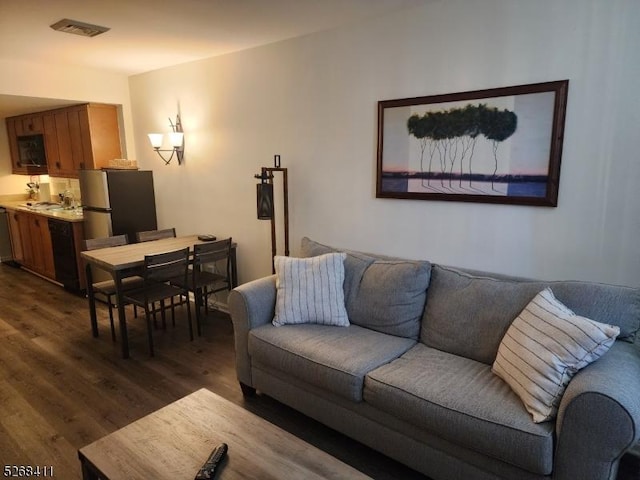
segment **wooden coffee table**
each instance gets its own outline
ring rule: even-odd
[[[80,449],[79,454],[84,480],[192,480],[215,446],[223,442],[228,444],[228,455],[215,479],[224,480],[253,478],[260,479],[370,479],[366,475],[263,419],[205,389],[201,389]]]

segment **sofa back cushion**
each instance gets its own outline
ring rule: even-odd
[[[408,338],[418,339],[420,332],[420,324],[426,300],[426,293],[430,278],[431,264],[425,261],[414,261],[374,255],[326,246],[305,237],[301,242],[301,254],[304,258],[334,252],[346,252],[344,290],[347,313],[351,323],[387,334]]]
[[[621,327],[618,339],[633,342],[640,325],[640,289],[578,281],[545,282],[496,274],[461,270],[434,264],[431,271],[431,279],[421,329],[420,340],[430,347],[476,360],[491,365],[495,359],[501,340],[512,322],[534,297],[546,287],[551,287],[557,298],[577,314],[596,321]]]

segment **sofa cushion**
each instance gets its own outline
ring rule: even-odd
[[[609,350],[619,332],[619,327],[593,321],[577,315],[556,299],[551,289],[547,287],[533,299],[514,321],[509,328],[499,347],[497,357],[491,370],[503,379],[521,399],[536,423],[555,419],[560,401],[567,385],[575,373],[600,357]]]
[[[279,326],[290,324],[309,323],[316,323],[325,325],[348,326],[349,322],[345,305],[343,285],[344,281],[344,253],[329,253],[311,258],[297,258],[278,256],[274,258],[277,294],[273,324]]]
[[[420,332],[420,323],[426,299],[426,291],[429,284],[431,264],[427,262],[371,256],[363,253],[338,249],[317,243],[305,237],[302,241],[302,255],[307,257],[339,251],[346,253],[345,266],[345,298],[347,312],[351,323],[384,333],[408,338],[417,339]]]
[[[301,249],[300,256],[307,258],[335,252],[343,252],[347,254],[344,263],[345,274],[344,285],[345,301],[348,303],[356,294],[363,275],[368,266],[374,262],[375,258],[369,255],[358,252],[346,250],[341,250],[315,242],[307,237],[304,237],[301,242]]]
[[[366,373],[400,356],[415,344],[414,340],[388,335],[352,325],[347,328],[337,328],[315,324],[293,325],[278,328],[269,324],[250,330],[248,348],[253,363],[265,366],[288,374],[310,384],[337,394],[352,401],[361,402],[364,377]]]
[[[550,286],[558,299],[577,314],[599,322],[619,326],[621,331],[618,339],[633,342],[640,325],[640,289],[577,281],[544,282],[480,272],[469,272],[433,264],[421,330],[420,340],[428,346],[476,360],[491,365],[495,359],[499,345],[510,324],[532,299],[543,289]]]
[[[491,372],[490,367],[480,362],[433,349],[420,343],[399,358],[369,373],[365,378],[364,401],[375,407],[453,443],[540,475],[548,475],[552,472],[554,422],[533,423],[530,416],[509,386]]]

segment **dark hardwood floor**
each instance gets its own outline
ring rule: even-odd
[[[175,328],[155,331],[156,357],[148,357],[144,321],[134,318],[128,306],[131,358],[124,360],[120,357],[119,344],[111,342],[107,308],[100,303],[98,314],[100,338],[91,337],[86,300],[27,272],[2,264],[0,268],[0,468],[9,465],[53,466],[56,479],[81,479],[77,449],[139,418],[200,388],[207,388],[261,416],[333,455],[376,479],[421,479],[425,477],[263,395],[244,400],[235,377],[232,324],[228,316],[217,311],[203,321],[203,335],[190,343],[183,311],[178,313]],[[640,479],[640,466],[634,458],[624,458],[618,480]]]

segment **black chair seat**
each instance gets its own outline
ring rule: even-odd
[[[206,271],[197,271],[192,275],[188,275],[186,283],[180,278],[175,278],[170,281],[171,284],[192,290],[191,291],[203,288],[220,282],[226,282],[227,278],[223,275]]]
[[[115,282],[112,280],[104,280],[106,281],[97,282],[93,284],[94,291],[106,295],[115,295],[116,289]],[[124,292],[125,291],[143,287],[143,277],[127,277],[122,279],[122,287]]]
[[[167,299],[173,296],[178,296],[184,294],[184,289],[170,284],[160,283],[150,285],[137,289],[126,291],[124,294],[127,301],[134,304],[144,307],[145,302],[154,303]]]

